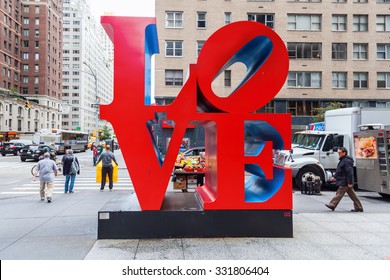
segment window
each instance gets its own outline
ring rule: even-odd
[[[248,14],[248,20],[251,21],[259,22],[267,26],[268,27],[273,29],[274,27],[274,14]]]
[[[305,30],[320,31],[321,29],[321,15],[313,15],[293,14],[288,14],[288,30]]]
[[[353,31],[357,32],[361,32],[368,31],[368,15],[353,15]]]
[[[353,44],[353,59],[356,60],[367,60],[368,58],[368,44]]]
[[[23,29],[23,36],[29,36],[29,29]]]
[[[332,0],[332,3],[345,3],[348,1],[346,0]]]
[[[380,88],[390,89],[390,72],[378,72],[377,75],[377,87]]]
[[[376,27],[376,31],[382,32],[386,31],[390,31],[390,15],[377,15]]]
[[[29,69],[29,65],[27,64],[23,64],[23,71],[28,71]]]
[[[182,86],[183,84],[183,70],[165,70],[165,85],[168,86]]]
[[[377,60],[390,60],[390,44],[377,44]]]
[[[347,44],[345,43],[332,43],[332,59],[335,60],[346,60],[347,58]]]
[[[39,6],[35,6],[35,13],[38,14],[40,13],[40,7]]]
[[[347,29],[347,16],[345,15],[332,15],[332,31],[346,31]]]
[[[368,0],[353,0],[354,3],[367,3]]]
[[[204,12],[198,12],[197,15],[197,28],[204,29],[206,28],[206,13]]]
[[[28,76],[23,76],[22,79],[23,84],[24,83],[28,83],[29,81]]]
[[[27,24],[25,25],[29,24],[29,18],[23,18],[23,24]]]
[[[224,73],[224,86],[227,87],[231,87],[231,70],[225,70]]]
[[[366,72],[354,72],[353,75],[353,84],[355,89],[359,89],[368,88],[368,73]]]
[[[166,28],[182,28],[183,26],[183,12],[166,12],[166,16],[165,25]]]
[[[39,29],[35,29],[35,35],[37,38],[40,34],[40,30]]]
[[[39,25],[40,23],[40,19],[39,18],[35,18],[35,25]]]
[[[28,48],[29,46],[29,41],[27,40],[23,40],[23,47],[24,47]]]
[[[332,88],[346,89],[347,87],[347,73],[345,72],[332,72]]]
[[[29,59],[29,53],[25,52],[23,54],[23,59],[27,59],[25,60]]]
[[[296,88],[296,87],[317,88],[321,88],[321,72],[289,72],[288,77],[288,87]]]
[[[39,53],[34,53],[34,58],[35,60],[39,60]]]
[[[199,55],[200,52],[205,42],[206,41],[197,41],[197,54]]]
[[[232,23],[231,22],[231,12],[225,12],[224,15],[224,21],[225,25],[228,24]]]
[[[39,77],[34,77],[34,84],[39,84]]]
[[[165,51],[166,49],[165,55],[168,56],[174,56],[181,57],[183,54],[182,46],[183,42],[181,41],[166,41],[166,46]]]
[[[37,72],[39,71],[39,65],[34,65],[34,71]]]
[[[322,44],[320,43],[287,43],[287,47],[290,59],[321,59]]]
[[[314,115],[313,110],[315,108],[320,108],[320,104],[319,101],[296,101],[292,100],[287,102],[287,113],[289,113],[294,116],[312,116]]]

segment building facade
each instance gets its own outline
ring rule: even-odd
[[[49,129],[60,128],[61,122],[61,116],[60,112],[61,106],[62,75],[61,71],[62,65],[62,0],[40,0],[34,1],[8,0],[0,0],[0,22],[1,28],[0,45],[2,74],[0,78],[1,82],[0,115],[0,131],[33,132],[37,132],[43,129]],[[26,108],[25,103],[28,99],[30,108]]]
[[[91,15],[90,8],[86,0],[64,0],[64,37],[63,60],[63,116],[62,125],[63,129],[78,130],[91,132],[104,125],[104,121],[99,122],[98,107],[97,103],[111,103],[113,96],[113,82],[112,51],[112,44],[107,40],[107,36],[99,22]]]
[[[156,0],[156,13],[160,52],[156,57],[156,90],[155,95],[157,104],[168,104],[172,102],[185,82],[189,64],[196,63],[198,54],[207,38],[218,29],[225,25],[236,21],[247,20],[261,22],[276,31],[285,43],[289,53],[290,63],[288,78],[277,96],[258,112],[291,113],[293,121],[293,129],[302,129],[311,121],[315,108],[326,107],[331,101],[339,101],[348,106],[390,107],[390,1],[386,0],[214,0]],[[213,83],[213,91],[220,96],[228,96],[240,82],[246,71],[244,65],[234,65],[222,73]]]

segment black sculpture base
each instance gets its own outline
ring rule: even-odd
[[[292,214],[292,210],[223,210],[203,211],[199,203],[195,193],[167,193],[160,211],[140,211],[133,203],[128,197],[126,201],[112,201],[99,211],[98,228],[98,239],[136,239],[159,238],[183,238],[206,237],[293,237]]]

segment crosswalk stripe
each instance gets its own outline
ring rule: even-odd
[[[98,183],[81,183],[75,182],[74,186],[99,186],[102,184]],[[38,183],[34,183],[24,184],[23,183],[22,188],[25,187],[39,187],[39,181]],[[114,186],[132,186],[132,183],[114,183]],[[60,184],[61,183],[54,182],[54,185],[64,185],[64,182]],[[19,189],[22,187],[16,187],[12,189]],[[108,183],[105,184],[108,185]]]
[[[0,192],[0,195],[5,195],[5,194],[9,195],[22,194],[39,194],[39,190],[34,190],[36,191],[10,191]],[[129,191],[134,190],[131,188],[125,188],[121,187],[117,188],[114,186],[113,191],[118,190],[125,190]],[[74,193],[76,193],[81,192],[77,190],[87,190],[87,189],[88,188],[76,188],[78,189],[74,189]],[[62,191],[55,191],[52,193],[57,194],[64,194],[64,192]],[[94,188],[94,190],[99,191],[99,188]],[[89,188],[88,190],[93,190],[92,188]],[[106,188],[105,191],[108,191],[108,188]]]

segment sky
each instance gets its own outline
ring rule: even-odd
[[[89,0],[90,7],[93,15],[97,17],[104,15],[104,12],[113,12],[115,16],[144,16],[151,17],[155,15],[155,0],[141,0],[143,1],[137,0]]]

